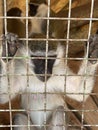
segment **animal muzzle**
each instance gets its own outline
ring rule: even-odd
[[[53,68],[53,67],[55,60],[56,59],[49,59],[48,58],[47,63],[45,59],[33,59],[34,69],[35,74],[37,74],[37,78],[43,82],[47,81],[51,76]]]

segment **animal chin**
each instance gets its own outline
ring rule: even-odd
[[[51,77],[49,76],[45,76],[47,77],[43,76],[37,76],[37,77],[40,81],[45,82]]]

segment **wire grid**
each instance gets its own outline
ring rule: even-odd
[[[46,130],[46,119],[47,103],[46,98],[47,100],[47,81],[46,83],[47,75],[47,62],[48,54],[47,56],[48,48],[48,42],[51,41],[58,41],[58,39],[56,38],[50,38],[49,35],[49,21],[52,20],[58,20],[59,23],[59,20],[64,20],[68,21],[67,30],[67,37],[63,39],[59,39],[59,41],[65,41],[66,43],[66,54],[65,59],[66,67],[68,64],[68,60],[80,60],[80,61],[84,58],[69,58],[68,55],[69,42],[76,42],[80,41],[85,42],[83,41],[88,41],[89,38],[91,34],[92,25],[92,21],[98,21],[98,18],[93,18],[94,2],[94,0],[91,0],[91,8],[90,17],[88,18],[72,18],[71,16],[71,12],[72,0],[69,0],[69,6],[68,17],[66,18],[54,17],[50,17],[50,0],[48,0],[48,13],[47,17],[33,17],[36,19],[47,19],[46,38],[42,39],[41,38],[35,39],[28,38],[28,20],[33,18],[31,17],[29,17],[28,14],[28,0],[26,0],[26,15],[25,17],[21,17],[21,19],[26,19],[26,37],[24,38],[20,38],[20,40],[24,40],[26,41],[26,45],[27,53],[29,53],[28,50],[28,41],[31,40],[41,40],[46,41],[46,45],[45,68],[45,84],[44,93],[45,91],[44,98],[44,129]],[[81,20],[79,19],[86,21],[84,20],[88,20],[89,22],[88,38],[86,39],[71,39],[70,36],[70,25],[72,20]],[[5,112],[5,111],[10,113],[10,125],[0,124],[0,128],[2,128],[7,127],[11,129],[9,130],[12,130],[13,127],[12,122],[12,112],[24,112],[27,110],[23,109],[12,109],[11,105],[10,88],[9,75],[12,75],[10,74],[6,74],[8,81],[8,87],[9,93],[8,91],[9,99],[9,108],[5,110],[6,109],[0,109],[0,112]],[[92,127],[98,127],[98,124],[93,125],[91,124],[85,124],[84,121],[85,112],[92,112],[96,111],[97,112],[98,110],[87,110],[83,109],[85,108],[84,100],[82,104],[81,115],[81,122],[80,129],[83,130],[84,130],[85,127],[93,129]],[[7,2],[8,1],[4,0],[4,16],[0,17],[4,19],[4,24],[5,34],[7,34],[7,19],[12,19],[12,17],[8,16],[7,15],[7,9],[6,4],[7,6]],[[29,76],[33,76],[29,74],[29,70],[28,65],[29,60],[27,57],[26,60],[27,76],[27,88],[29,88]],[[30,126],[34,126],[30,124],[30,116],[29,99],[29,92],[28,94],[28,107],[27,111],[28,115],[28,130],[30,130]],[[89,42],[87,45],[87,54],[85,58],[86,62],[85,73],[85,80],[88,76],[86,71],[87,69],[88,58]],[[79,111],[78,109],[74,110],[74,109],[70,110],[67,110],[67,112],[72,111],[70,112],[75,112]],[[84,82],[84,99],[85,97],[85,81]],[[65,79],[66,81],[66,77],[70,75],[67,75],[67,68],[66,70]],[[66,83],[65,85],[64,91],[66,94]],[[19,17],[15,17],[15,19],[20,19]],[[7,49],[6,51],[6,55],[8,55]],[[92,95],[96,95],[96,93],[92,93]],[[20,91],[19,94],[22,94]],[[69,127],[71,126],[69,123]],[[18,58],[16,57],[15,57],[16,59]],[[16,74],[19,75],[21,74]],[[7,46],[6,48],[8,48]],[[68,94],[70,94],[69,92]],[[14,17],[13,18],[14,20]],[[20,58],[21,60],[21,57]],[[8,63],[8,60],[7,61]],[[21,126],[22,128],[22,125]]]

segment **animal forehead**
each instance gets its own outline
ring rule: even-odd
[[[47,46],[48,47],[48,51],[56,51],[57,49],[58,44],[55,42],[51,41],[47,42],[49,41],[33,41],[29,42],[29,44],[30,50],[34,52],[39,51],[46,51]]]

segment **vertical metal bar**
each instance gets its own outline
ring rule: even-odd
[[[65,61],[65,83],[64,88],[65,98],[66,96],[66,83],[67,73],[68,59],[68,49],[69,45],[70,31],[70,26],[71,18],[70,20],[71,16],[71,10],[72,0],[69,0],[68,14],[68,22],[67,26],[68,24],[67,29],[67,35],[66,40],[67,38],[66,44],[66,48]],[[66,125],[65,128],[67,127]],[[66,117],[65,118],[66,120]]]
[[[50,10],[50,0],[48,0],[48,6],[47,19],[47,26],[46,30],[47,28],[46,33],[46,48],[45,61],[45,88],[44,92],[45,90],[44,100],[45,98],[44,103],[44,111],[45,109],[44,114],[44,130],[46,130],[46,120],[47,114],[46,116],[47,110],[46,111],[47,105],[47,65],[48,51],[49,37],[49,24]]]
[[[28,122],[28,127],[27,125],[28,130],[30,130],[30,103],[29,105],[30,93],[28,92],[29,86],[29,59],[30,57],[26,58],[25,60],[26,60],[27,74],[26,76],[27,78],[27,100],[28,98],[27,102],[28,106],[27,110]],[[26,3],[26,47],[27,55],[29,56],[29,52],[28,43],[28,9],[29,11],[28,6],[28,2],[30,1],[26,0],[25,3],[26,1],[25,5]]]
[[[11,93],[12,95],[11,91],[10,80],[9,73],[9,69],[7,65],[6,70],[7,73],[6,74],[8,82],[8,88],[9,102],[9,106],[10,120],[10,130],[12,130],[12,114],[11,109],[12,111],[11,106]],[[4,0],[4,15],[5,19],[4,17],[4,22],[5,36],[7,33],[7,9],[6,4],[7,6],[7,2],[8,1]],[[8,51],[7,40],[6,43],[6,61],[8,65],[8,57],[7,59],[8,55]]]
[[[89,41],[87,44],[87,53],[85,58],[86,58],[85,73],[84,71],[85,74],[84,87],[83,99],[82,110],[82,120],[81,124],[82,122],[81,129],[82,130],[84,129],[84,110],[85,112],[84,108],[85,108],[84,102],[85,96],[85,92],[86,80],[88,75],[87,74],[87,69],[88,59],[89,45]],[[88,40],[91,34],[92,22],[93,13],[94,5],[94,0],[91,0],[91,6],[90,19],[89,25],[88,38]]]
[[[3,14],[4,8],[3,9],[4,1],[2,0],[0,0],[0,37],[3,33],[3,17],[2,19]],[[0,44],[0,46],[1,46],[1,45]]]

